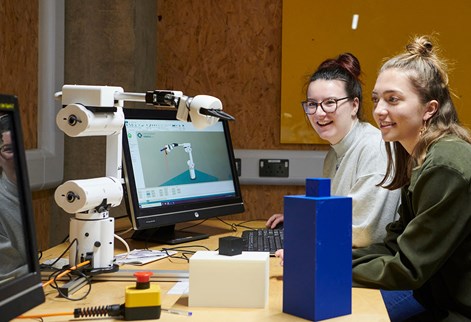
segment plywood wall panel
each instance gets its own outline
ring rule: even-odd
[[[236,117],[237,121],[232,125],[233,140],[236,147],[259,148],[261,143],[265,149],[276,148],[279,135],[279,98],[280,76],[281,7],[279,1],[214,1],[210,0],[170,1],[158,1],[158,18],[157,82],[158,88],[173,88],[182,90],[190,95],[207,94],[219,97],[223,102],[225,111]]]
[[[31,1],[25,0],[1,0],[0,6],[0,93],[17,95],[19,100],[21,113],[21,118],[23,129],[26,148],[37,148],[37,106],[38,86],[37,82],[38,74],[38,0]]]
[[[38,23],[38,0],[1,0],[0,6],[0,93],[17,95],[19,101],[25,148],[29,149],[36,148],[38,144]],[[35,215],[38,249],[48,248],[52,190],[33,193],[33,210]]]
[[[305,93],[299,90],[305,83],[307,78],[325,58],[334,57],[343,52],[352,52],[361,62],[364,99],[363,108],[365,118],[376,125],[372,117],[372,103],[370,97],[377,76],[377,72],[384,58],[392,56],[402,51],[414,35],[436,35],[438,42],[433,45],[438,45],[445,57],[451,65],[449,72],[449,83],[454,93],[454,103],[461,121],[466,126],[471,127],[471,113],[468,107],[471,102],[471,95],[469,89],[469,76],[471,69],[469,62],[469,53],[471,49],[471,41],[463,40],[462,33],[468,37],[471,8],[469,2],[461,0],[439,1],[428,1],[426,5],[421,1],[398,0],[394,2],[395,8],[407,8],[407,10],[391,10],[391,0],[368,0],[362,1],[340,0],[335,1],[313,0],[285,0],[283,7],[283,56],[282,71],[284,75],[281,92],[282,126],[281,141],[287,143],[328,143],[317,136],[305,136],[311,132],[311,127],[302,121],[303,113],[298,104],[292,104],[304,99]],[[357,26],[351,26],[355,15],[357,19]],[[332,13],[335,17],[334,24],[331,15],[323,13]],[[390,23],[396,21],[401,23]]]
[[[281,34],[282,0],[243,0],[239,1],[223,0],[157,0],[157,87],[182,90],[188,95],[206,94],[219,97],[223,102],[224,110],[237,119],[230,125],[234,149],[290,149],[307,150],[317,148],[312,145],[280,145],[280,103],[281,81]],[[282,200],[284,195],[304,193],[304,187],[288,186],[241,186],[247,210],[244,214],[234,217],[244,219],[265,218],[276,212],[282,212]]]

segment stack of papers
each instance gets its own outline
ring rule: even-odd
[[[164,251],[144,249],[135,249],[128,253],[119,254],[115,256],[115,260],[116,264],[121,265],[127,264],[128,265],[143,265],[155,261],[171,256],[177,253],[177,251]]]

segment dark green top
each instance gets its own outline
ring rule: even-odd
[[[402,189],[401,204],[399,211],[399,220],[387,225],[387,236],[383,242],[353,251],[353,286],[359,286],[392,290],[414,290],[414,295],[421,304],[433,312],[434,320],[447,321],[471,321],[471,149],[471,145],[454,137],[447,137],[440,140],[429,149],[424,164],[413,170],[410,185]]]

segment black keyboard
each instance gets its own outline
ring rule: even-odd
[[[249,230],[243,231],[242,234],[244,245],[243,251],[261,251],[270,252],[270,256],[274,256],[276,250],[283,248],[283,244],[284,236],[283,229],[277,229],[261,228],[263,229]]]

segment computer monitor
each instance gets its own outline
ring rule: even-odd
[[[176,120],[176,110],[142,109],[125,109],[125,123],[123,133],[123,169],[125,185],[125,198],[134,230],[133,239],[170,244],[175,244],[208,237],[207,235],[175,230],[175,224],[180,223],[239,213],[244,212],[244,207],[237,174],[229,129],[227,121],[220,121],[209,127],[202,129],[196,129],[191,122],[184,122]]]
[[[5,322],[12,319],[45,301],[45,299],[40,277],[35,236],[35,232],[30,189],[24,151],[17,99],[15,96],[0,94],[0,241],[0,319]]]

